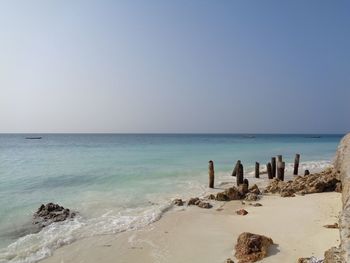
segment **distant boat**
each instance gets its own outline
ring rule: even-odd
[[[24,139],[42,139],[42,137],[27,137]]]
[[[321,136],[306,136],[308,137],[304,137],[307,138],[321,138]]]

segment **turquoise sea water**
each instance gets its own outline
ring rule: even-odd
[[[241,160],[247,173],[252,172],[255,161],[266,164],[273,155],[282,154],[286,162],[292,163],[296,152],[301,154],[301,161],[310,169],[326,166],[331,162],[342,135],[320,135],[320,137],[307,135],[259,135],[249,136],[238,134],[102,134],[41,134],[42,140],[29,140],[24,138],[29,134],[1,134],[0,139],[0,262],[34,262],[51,254],[54,249],[78,239],[89,236],[115,233],[144,226],[158,219],[168,209],[171,199],[175,197],[194,196],[205,192],[207,183],[207,166],[209,159],[214,161],[216,174],[220,179],[230,175],[233,165],[237,159]],[[31,220],[33,212],[43,203],[55,202],[79,212],[79,216],[73,221],[51,225],[38,233],[31,233]]]

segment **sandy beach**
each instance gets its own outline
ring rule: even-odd
[[[314,256],[319,258],[323,258],[324,251],[339,243],[339,229],[329,229],[322,226],[338,222],[338,217],[341,210],[341,194],[334,192],[284,198],[276,195],[264,195],[260,202],[262,207],[254,207],[240,201],[220,202],[213,202],[214,207],[210,209],[203,209],[196,207],[176,207],[164,215],[161,220],[142,229],[116,234],[83,239],[60,248],[50,257],[41,262],[46,263],[59,263],[126,262],[153,262],[174,263],[181,262],[202,263],[223,262],[228,258],[234,259],[234,247],[239,234],[246,231],[271,237],[275,244],[269,248],[269,256],[261,261],[266,263],[283,262],[296,262],[298,258]],[[245,216],[236,215],[235,211],[242,208],[246,209],[250,213]]]

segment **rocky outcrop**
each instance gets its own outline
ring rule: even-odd
[[[275,193],[279,193],[283,197],[293,197],[295,193],[302,195],[315,193],[335,191],[339,189],[341,184],[339,179],[335,170],[330,168],[321,172],[308,175],[304,176],[297,176],[293,180],[285,182],[280,180],[276,178],[272,180],[266,188],[265,192]]]
[[[350,262],[350,133],[342,138],[338,147],[335,161],[334,165],[334,169],[337,179],[341,181],[341,188],[338,184],[337,188],[342,190],[342,211],[339,224],[340,226],[340,239],[341,243],[339,248],[334,247],[330,249],[325,252],[325,263],[346,262]]]
[[[236,213],[236,214],[240,215],[244,215],[243,216],[248,214],[248,212],[244,209],[239,209],[241,210],[237,210]]]
[[[51,203],[47,203],[46,205],[42,204],[36,212],[34,213],[33,218],[33,224],[35,224],[39,226],[40,227],[44,227],[50,224],[55,222],[59,222],[75,217],[76,213],[70,211],[70,210],[58,205],[58,204]]]
[[[182,199],[175,199],[174,201],[173,199],[173,204],[177,206],[183,206],[184,203]]]
[[[215,199],[215,200],[220,201],[242,200],[245,199],[248,201],[255,201],[259,199],[260,190],[259,189],[257,185],[253,185],[252,187],[248,189],[248,185],[246,184],[242,184],[237,187],[234,186],[229,188],[222,192],[217,193]]]
[[[202,201],[197,197],[195,198],[191,198],[188,202],[188,204],[189,206],[194,205],[198,206],[198,207],[207,209],[212,208],[212,205],[210,203]]]
[[[237,243],[235,247],[236,252],[235,253],[235,257],[239,260],[238,263],[248,263],[255,262],[262,259],[267,256],[269,246],[273,244],[273,240],[272,239],[262,235],[259,235],[247,232],[243,232],[245,233],[240,234],[237,240]]]

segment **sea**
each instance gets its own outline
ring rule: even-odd
[[[322,134],[145,134],[0,134],[0,262],[36,262],[51,255],[55,249],[83,238],[102,235],[114,234],[142,228],[158,220],[172,207],[171,202],[174,198],[186,198],[205,195],[208,183],[208,161],[213,159],[216,183],[231,177],[233,167],[237,160],[241,160],[245,175],[253,175],[255,162],[260,162],[262,169],[272,156],[282,155],[288,171],[292,166],[296,152],[301,155],[300,170],[307,169],[311,171],[332,165],[337,146],[343,135]],[[33,213],[43,204],[53,202],[77,212],[77,216],[72,220],[52,224],[39,231],[32,224]],[[42,139],[27,139],[34,136]]]

